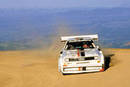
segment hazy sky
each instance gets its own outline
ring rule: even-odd
[[[64,8],[79,7],[130,7],[130,0],[0,0],[0,8]]]

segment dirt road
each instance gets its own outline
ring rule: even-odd
[[[59,74],[57,67],[58,53],[53,52],[46,52],[41,50],[27,51],[1,51],[0,54],[0,87],[130,87],[130,68],[129,70],[130,64],[130,49],[111,49],[108,51],[114,54],[114,55],[111,59],[111,67],[104,72],[92,73],[81,74],[71,75],[67,75],[63,76],[60,72]]]

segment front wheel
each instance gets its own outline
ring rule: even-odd
[[[62,73],[62,75],[68,75],[70,74]]]

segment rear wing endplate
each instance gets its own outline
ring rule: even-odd
[[[82,40],[98,40],[98,35],[96,34],[92,35],[85,35],[73,36],[65,36],[61,37],[61,41],[64,42],[74,40],[72,41],[76,41],[79,40],[77,41]]]

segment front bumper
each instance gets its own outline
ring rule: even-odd
[[[78,73],[92,72],[100,72],[104,71],[104,67],[102,66],[82,66],[78,67],[63,67],[62,72],[64,74]]]

